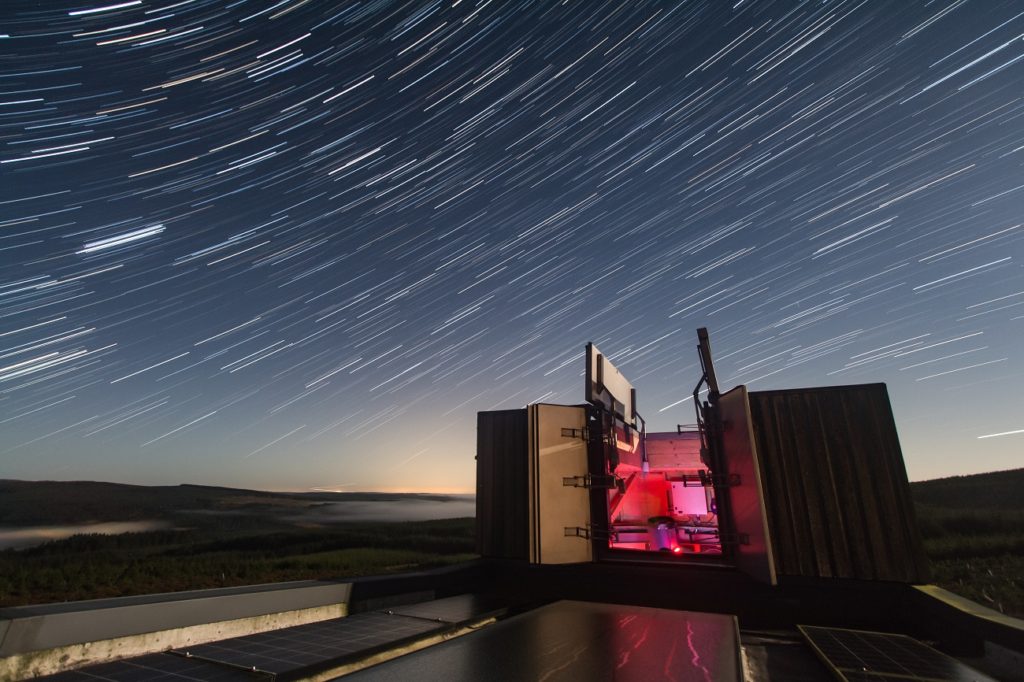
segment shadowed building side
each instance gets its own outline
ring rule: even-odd
[[[780,575],[865,579],[921,583],[928,582],[928,566],[917,524],[899,442],[885,384],[753,392],[748,396],[765,489],[764,496],[777,570]]]
[[[528,478],[527,437],[527,409],[514,409],[477,413],[477,456],[476,497],[477,546],[479,555],[507,559],[526,559],[528,552],[528,530],[527,492]]]

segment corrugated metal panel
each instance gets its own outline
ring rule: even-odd
[[[756,443],[764,472],[765,500],[778,574],[789,575],[885,580],[919,583],[928,580],[928,569],[912,504],[909,486],[885,384],[754,392],[749,394]]]
[[[477,483],[476,494],[477,542],[478,552],[485,557],[528,559],[528,464],[527,409],[478,412],[477,417]]]

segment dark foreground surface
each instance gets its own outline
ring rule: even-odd
[[[743,679],[739,654],[739,633],[734,618],[725,615],[574,601],[559,601],[502,621],[469,635],[439,646],[418,651],[352,674],[350,680],[381,681],[423,679],[446,680],[489,680],[511,682],[546,680],[553,682],[573,682],[577,680],[639,682],[661,679],[723,682]]]
[[[968,675],[935,679],[1021,679],[1015,668],[992,668],[985,654],[991,643],[1024,652],[1024,627],[1007,619],[1001,622],[966,613],[910,585],[844,580],[805,579],[769,587],[728,569],[622,564],[539,567],[516,562],[474,561],[458,567],[353,581],[349,616],[90,666],[49,676],[52,681],[180,679],[259,680],[335,679],[344,675],[367,680],[443,679],[448,680],[650,680],[834,680],[818,650],[827,637],[842,635],[845,639],[902,642],[884,661],[861,652],[854,663],[870,675],[874,672],[940,668]],[[816,645],[807,638],[807,625],[820,627]],[[904,657],[909,644],[917,653]]]

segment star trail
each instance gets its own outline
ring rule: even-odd
[[[135,0],[128,2],[13,2],[0,13],[0,477],[201,483],[276,489],[471,491],[476,411],[582,399],[583,345],[595,341],[639,389],[639,410],[654,431],[694,421],[688,395],[699,377],[694,329],[709,327],[721,385],[758,389],[885,381],[889,389],[911,479],[1021,466],[1024,368],[1024,11],[1013,1],[476,2]]]

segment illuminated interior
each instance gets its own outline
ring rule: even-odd
[[[713,487],[702,483],[709,480],[708,469],[700,459],[700,441],[698,433],[649,433],[643,441],[635,431],[631,437],[617,428],[616,438],[618,462],[608,461],[608,469],[620,482],[619,486],[608,491],[609,545],[613,549],[661,553],[682,556],[722,554]]]

